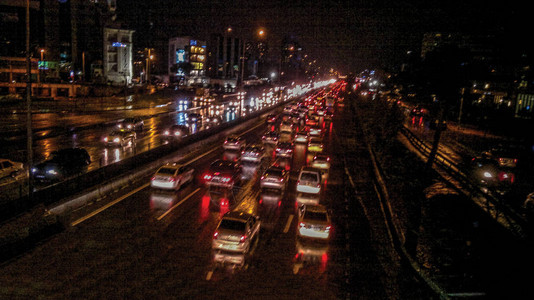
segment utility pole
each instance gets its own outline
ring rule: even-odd
[[[28,186],[28,202],[31,203],[33,202],[33,180],[31,170],[33,164],[32,129],[32,123],[31,100],[31,65],[30,42],[30,0],[26,0],[26,70],[27,74],[26,99],[26,110],[27,144],[27,164]]]

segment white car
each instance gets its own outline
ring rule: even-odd
[[[260,182],[260,188],[272,188],[285,189],[288,183],[289,179],[289,172],[285,170],[285,169],[281,167],[272,166],[267,169],[261,177]]]
[[[322,205],[304,205],[299,208],[299,222],[297,234],[301,237],[304,237],[320,239],[329,239],[332,226],[329,214],[326,208]]]
[[[213,250],[219,250],[243,253],[248,253],[252,245],[252,241],[256,239],[259,235],[261,222],[258,217],[252,215],[244,212],[232,211],[225,214],[219,223],[213,236],[212,247]]]
[[[241,150],[245,145],[245,141],[242,137],[236,136],[228,136],[223,145],[223,148],[226,150]]]
[[[328,171],[330,168],[330,158],[326,155],[320,154],[318,154],[314,156],[312,161],[310,164],[311,167],[315,168],[320,169],[324,172],[328,172]]]
[[[175,163],[169,163],[159,168],[151,180],[151,187],[155,188],[176,190],[180,188],[183,184],[194,181],[194,169],[188,166]]]
[[[14,177],[22,171],[23,171],[24,167],[23,168],[23,163],[19,162],[14,162],[8,159],[0,159],[0,178],[8,177],[9,176]]]
[[[318,194],[321,190],[321,171],[318,169],[310,167],[302,167],[299,174],[296,189],[297,192],[308,193]]]
[[[242,151],[241,156],[241,161],[245,161],[259,163],[262,159],[264,155],[265,151],[263,147],[258,145],[252,145],[248,146]]]

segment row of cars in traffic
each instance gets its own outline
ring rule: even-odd
[[[324,192],[324,186],[330,167],[330,159],[325,152],[323,141],[325,133],[325,121],[330,121],[323,112],[319,117],[317,111],[325,110],[324,101],[313,95],[295,104],[288,105],[281,114],[271,114],[266,117],[267,130],[261,139],[261,143],[249,143],[240,135],[231,135],[226,138],[222,145],[226,155],[221,159],[217,159],[209,165],[209,169],[198,176],[201,183],[207,187],[211,200],[211,204],[219,207],[230,206],[229,199],[233,193],[239,190],[247,178],[242,170],[249,164],[260,166],[267,163],[266,168],[255,168],[260,172],[257,177],[261,193],[260,202],[270,193],[277,194],[277,199],[283,199],[290,186],[292,167],[292,159],[298,146],[303,146],[312,159],[298,170],[294,184],[295,201],[298,215],[298,228],[297,233],[298,237],[325,240],[330,239],[332,226],[328,209],[321,202],[321,196]],[[212,245],[215,262],[223,263],[242,264],[245,256],[259,236],[262,222],[259,216],[243,211],[231,210],[222,216],[213,234]],[[173,163],[160,167],[150,181],[153,188],[178,190],[183,184],[196,180],[195,171],[188,166]],[[327,113],[333,117],[333,109],[329,109]]]

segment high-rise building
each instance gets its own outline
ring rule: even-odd
[[[132,53],[132,42],[133,30],[107,27],[104,30],[104,38],[103,51],[104,61],[103,59],[104,74],[105,78],[109,81],[116,84],[130,84],[133,76]]]
[[[177,37],[169,39],[168,72],[170,82],[177,83],[184,85],[202,85],[207,84],[206,72],[207,56],[207,47],[205,41],[198,40],[188,36],[183,37]]]

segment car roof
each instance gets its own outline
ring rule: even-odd
[[[166,167],[171,168],[179,168],[183,166],[185,165],[183,165],[178,163],[172,162],[174,163],[167,163],[160,168]]]
[[[235,220],[246,221],[249,219],[254,217],[254,216],[245,212],[239,211],[229,211],[231,212],[227,212],[223,217],[223,219],[231,219]]]
[[[322,172],[319,169],[311,167],[306,166],[301,168],[301,172],[315,172],[320,174]]]

